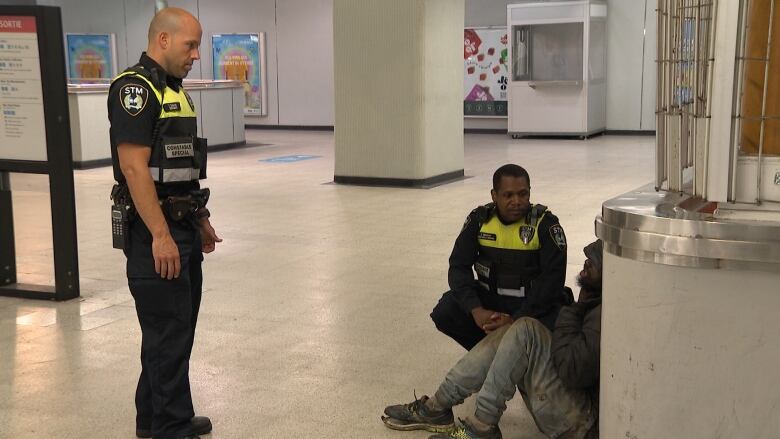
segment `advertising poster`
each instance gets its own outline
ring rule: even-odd
[[[464,29],[464,63],[465,69],[464,116],[484,116],[507,117],[508,53],[507,29],[475,29]]]
[[[684,18],[682,26],[682,34],[680,37],[680,48],[679,50],[681,62],[678,67],[680,80],[678,85],[675,89],[675,104],[679,107],[694,103],[693,86],[692,82],[696,76],[695,73],[695,45],[696,24],[694,18]]]
[[[244,84],[245,96],[245,107],[244,114],[249,115],[261,115],[265,114],[263,106],[263,84],[266,79],[261,60],[260,34],[250,33],[248,34],[216,34],[212,36],[213,76],[214,80],[233,80],[240,81]]]
[[[68,77],[75,80],[86,81],[100,79],[111,79],[116,75],[114,39],[113,34],[66,34],[66,54],[68,62]]]
[[[41,73],[36,18],[31,16],[0,16],[0,159],[13,160],[47,161]]]

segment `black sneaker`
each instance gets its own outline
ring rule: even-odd
[[[454,417],[451,409],[444,410],[440,412],[433,412],[425,407],[425,403],[429,398],[423,395],[420,399],[416,399],[412,402],[408,404],[387,406],[384,411],[387,417],[382,417],[384,424],[391,429],[404,431],[419,430],[425,430],[436,433],[445,432],[454,427]]]
[[[430,436],[429,439],[502,439],[502,434],[498,426],[493,426],[487,433],[479,433],[466,421],[460,418],[460,425],[457,427],[443,433]]]

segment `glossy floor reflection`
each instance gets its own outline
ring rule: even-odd
[[[212,222],[225,241],[205,261],[205,289],[191,371],[196,410],[214,421],[213,438],[427,438],[424,432],[403,433],[386,430],[378,418],[385,404],[411,401],[413,392],[430,393],[463,352],[456,344],[436,331],[427,314],[446,289],[447,257],[467,212],[488,200],[493,170],[507,161],[524,165],[531,173],[532,201],[548,205],[561,221],[570,241],[568,282],[571,286],[584,259],[581,248],[593,239],[593,221],[604,200],[651,181],[653,165],[653,137],[606,136],[587,140],[513,140],[501,135],[467,135],[465,171],[470,178],[428,190],[359,187],[330,184],[333,174],[333,133],[324,132],[249,131],[248,140],[268,145],[217,153],[209,156]],[[134,431],[133,394],[138,373],[140,333],[124,275],[124,255],[111,248],[108,193],[112,184],[110,168],[75,172],[82,298],[61,304],[0,297],[0,438],[132,438]],[[53,283],[48,183],[43,176],[12,175],[20,282]],[[542,439],[518,396],[511,403],[501,425],[505,438]],[[297,154],[321,157],[295,162],[267,162],[261,160]],[[474,410],[471,399],[455,413],[462,417]]]

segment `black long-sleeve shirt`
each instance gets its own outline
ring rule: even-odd
[[[600,334],[601,312],[601,297],[583,302],[579,302],[561,309],[557,319],[553,333],[552,348],[552,357],[560,378],[567,387],[575,389],[585,389],[593,387],[598,384],[600,367]]]
[[[523,316],[539,317],[560,306],[562,300],[566,269],[566,252],[565,237],[557,217],[548,211],[539,223],[537,230],[540,242],[539,259],[540,272],[532,282],[519,309],[513,312],[512,317],[516,319]],[[482,305],[479,296],[480,290],[485,290],[476,280],[472,267],[479,256],[478,234],[482,224],[490,219],[490,215],[485,218],[486,206],[481,206],[471,212],[468,216],[461,232],[455,242],[449,261],[448,279],[450,288],[456,300],[464,312],[469,312]],[[492,215],[498,214],[493,210]],[[563,236],[562,246],[560,240]]]
[[[600,339],[601,320],[601,296],[565,307],[560,310],[553,332],[551,354],[558,375],[566,387],[573,389],[581,389],[588,393],[592,403],[594,414],[599,412]],[[597,420],[585,438],[590,439],[599,437]]]

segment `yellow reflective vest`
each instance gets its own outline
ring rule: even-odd
[[[539,260],[540,243],[538,227],[547,212],[545,206],[535,205],[528,216],[521,220],[508,225],[501,222],[496,212],[481,225],[478,235],[479,251],[479,257],[474,266],[479,282],[491,291],[503,296],[524,297],[532,281],[540,273]]]
[[[129,76],[140,79],[148,84],[160,106],[160,112],[156,121],[151,154],[148,166],[152,177],[156,184],[167,185],[165,184],[191,182],[206,178],[207,150],[206,139],[197,138],[197,120],[194,105],[182,86],[177,92],[166,84],[159,84],[148,70],[138,64],[127,69],[112,81],[112,87],[119,79]],[[125,180],[118,166],[118,160],[114,159],[115,179],[121,183]],[[111,144],[112,151],[116,151],[117,145]]]

